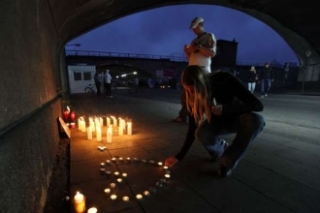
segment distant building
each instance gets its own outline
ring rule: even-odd
[[[229,41],[220,39],[221,40],[217,40],[217,51],[216,55],[212,60],[212,70],[222,69],[226,69],[227,68],[232,69],[236,67],[237,57],[237,52],[238,42],[235,41],[235,38],[233,41]]]

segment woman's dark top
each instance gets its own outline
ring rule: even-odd
[[[234,118],[241,114],[253,111],[263,111],[263,105],[260,100],[255,97],[244,85],[243,83],[231,74],[227,72],[218,72],[213,74],[209,74],[210,81],[211,85],[211,91],[212,95],[211,100],[215,98],[218,104],[222,106],[222,115],[212,115],[212,119],[216,119],[223,120],[223,122],[230,122],[234,121]],[[191,146],[195,138],[195,133],[197,126],[195,120],[193,116],[189,116],[189,125],[185,141],[179,153],[175,157],[181,161],[184,157]]]
[[[247,77],[248,84],[249,83],[257,82],[256,81],[257,74],[255,72],[251,71],[249,71]]]

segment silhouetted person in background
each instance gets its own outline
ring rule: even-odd
[[[111,98],[113,97],[112,94],[112,89],[111,85],[112,81],[112,78],[110,74],[108,69],[107,68],[105,75],[104,74],[104,79],[105,93],[107,98]]]
[[[94,80],[97,91],[97,95],[100,96],[101,92],[100,90],[101,84],[101,83],[99,79],[99,75],[97,71],[94,76]]]
[[[274,79],[274,75],[273,71],[268,62],[266,62],[264,66],[265,67],[261,69],[259,73],[259,77],[261,84],[261,98],[267,97],[267,94],[271,88],[271,84]]]
[[[257,79],[258,81],[258,76],[256,72],[255,66],[251,66],[250,70],[248,71],[247,78],[248,88],[250,92],[254,93],[255,88],[256,84]]]

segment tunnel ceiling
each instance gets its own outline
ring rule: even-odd
[[[166,6],[186,4],[203,4],[223,6],[241,11],[253,16],[269,25],[283,37],[294,50],[300,52],[305,51],[309,47],[299,50],[300,46],[294,42],[290,42],[289,35],[294,34],[312,46],[318,56],[320,51],[320,26],[319,22],[320,14],[314,0],[197,0],[182,1],[180,0],[49,0],[60,43],[61,49],[66,42],[82,34],[90,31],[97,27],[127,15],[146,10]]]

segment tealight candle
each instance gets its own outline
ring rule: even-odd
[[[124,196],[123,199],[124,202],[128,202],[129,201],[129,197],[128,196]]]
[[[163,169],[168,169],[168,166],[163,166]]]
[[[136,197],[139,201],[140,200],[144,197],[140,194],[137,194]]]
[[[116,160],[115,156],[114,158],[113,156],[112,161],[115,162]]]
[[[123,161],[123,158],[121,157],[120,156],[119,161]]]
[[[88,209],[87,213],[97,213],[97,208],[93,207],[89,209]]]
[[[84,212],[86,208],[85,205],[85,196],[79,192],[77,191],[75,196],[74,197],[74,203],[76,212]]]
[[[115,176],[119,176],[121,174],[117,171],[115,172],[114,173]]]
[[[100,168],[101,173],[102,172],[105,172],[105,168]]]
[[[111,188],[115,188],[116,186],[116,184],[115,183],[111,183],[110,186]]]
[[[127,177],[127,173],[122,173],[123,178],[124,177]]]
[[[105,163],[101,162],[100,165],[101,166],[105,166]]]
[[[169,170],[165,170],[165,174],[170,174],[172,172]]]
[[[108,194],[112,191],[111,190],[110,188],[106,188],[105,190],[104,188],[104,192],[107,194]]]
[[[122,179],[120,177],[119,179],[118,177],[117,182],[122,183]]]
[[[150,192],[146,190],[147,191],[145,191],[142,193],[146,196],[149,196],[150,194]]]
[[[106,169],[105,173],[108,175],[112,174],[111,173],[111,171],[107,171]]]
[[[162,162],[158,162],[158,165],[161,166],[164,164]]]
[[[127,161],[130,161],[131,160],[130,157],[127,157]]]
[[[109,164],[112,162],[110,160],[106,160],[106,163]]]
[[[165,174],[165,178],[169,179],[170,178],[170,174]]]
[[[116,200],[117,199],[117,195],[113,194],[110,196],[111,200]]]

